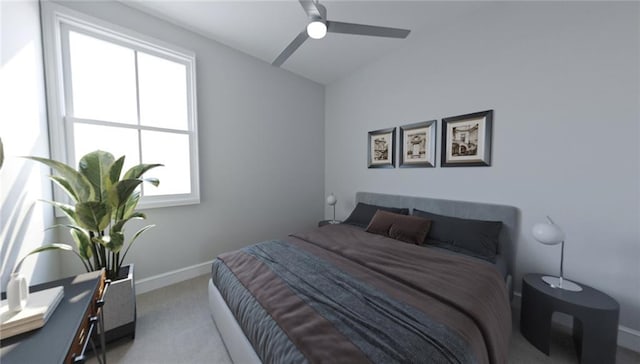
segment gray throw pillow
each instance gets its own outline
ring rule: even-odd
[[[404,215],[408,215],[410,211],[406,208],[396,208],[373,205],[362,203],[358,203],[354,210],[350,215],[343,223],[358,226],[363,228],[367,228],[373,217],[378,210],[387,211],[397,213]]]
[[[499,236],[502,225],[502,221],[488,221],[459,218],[441,215],[415,209],[414,208],[413,215],[423,217],[432,221],[431,227],[424,244],[433,245],[483,259],[494,263],[499,252]]]

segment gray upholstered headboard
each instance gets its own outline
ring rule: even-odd
[[[514,254],[513,247],[518,235],[519,219],[519,212],[517,208],[511,206],[472,202],[438,199],[423,197],[416,197],[375,193],[365,192],[356,192],[356,203],[360,202],[368,204],[391,207],[408,208],[412,210],[417,209],[443,215],[464,218],[492,221],[503,221],[503,226],[499,238],[500,252],[506,259],[508,272],[512,274],[513,270]]]

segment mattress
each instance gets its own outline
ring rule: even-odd
[[[246,341],[250,344],[256,357],[262,362],[343,362],[347,363],[372,362],[506,363],[511,324],[509,297],[503,274],[496,266],[474,258],[441,250],[404,243],[383,236],[371,234],[347,225],[330,225],[290,236],[285,239],[266,241],[241,250],[221,255],[213,264],[211,294],[219,294],[235,321]],[[231,351],[243,351],[227,347]]]

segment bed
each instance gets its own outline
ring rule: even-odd
[[[314,362],[349,363],[370,362],[505,363],[511,329],[510,299],[511,295],[512,243],[517,235],[518,209],[509,206],[362,192],[356,194],[357,209],[362,205],[383,206],[416,214],[422,212],[464,219],[500,222],[495,256],[485,259],[434,245],[407,244],[385,235],[368,232],[366,227],[347,224],[332,225],[291,235],[283,239],[265,241],[234,252],[223,254],[214,261],[209,286],[209,299],[212,315],[232,360],[237,363],[291,363]]]

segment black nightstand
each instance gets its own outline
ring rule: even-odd
[[[318,222],[318,227],[321,227],[326,225],[330,225],[332,220],[323,220]],[[337,220],[336,220],[338,224],[342,222],[338,220]]]
[[[520,330],[524,337],[539,350],[549,355],[551,323],[553,312],[560,312],[573,316],[573,335],[577,350],[578,357],[581,363],[615,363],[616,359],[617,337],[619,313],[619,304],[611,297],[591,287],[580,284],[583,290],[579,292],[574,292],[551,287],[541,280],[541,274],[528,274],[523,277],[522,288],[522,303],[520,323]]]

